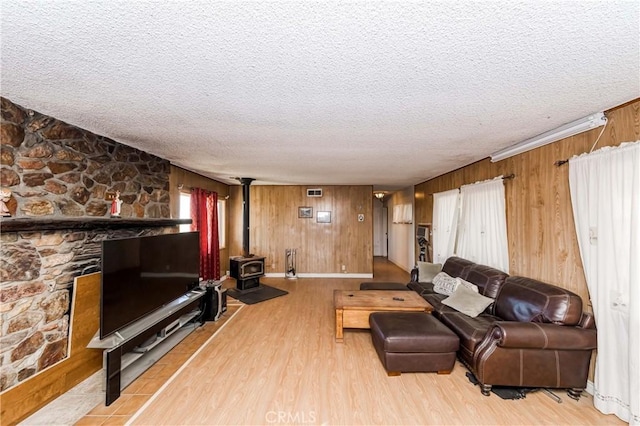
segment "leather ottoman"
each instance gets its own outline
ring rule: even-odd
[[[453,369],[459,344],[458,336],[430,314],[419,312],[373,312],[369,318],[373,345],[381,361],[389,376],[396,376],[404,372],[436,372],[440,374],[449,374]]]
[[[401,283],[397,282],[364,282],[360,284],[360,290],[395,290],[400,291],[402,290],[411,291],[406,284]]]

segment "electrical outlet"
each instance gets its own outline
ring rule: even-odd
[[[344,272],[346,272],[346,265],[342,264],[344,265],[341,265],[341,270]]]
[[[115,199],[115,193],[113,192],[109,192],[105,193],[105,200],[106,200],[110,201]]]

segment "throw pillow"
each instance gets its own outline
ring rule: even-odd
[[[476,317],[488,307],[495,300],[479,294],[463,285],[459,285],[453,294],[442,301],[443,304],[471,317]]]
[[[459,285],[462,285],[468,288],[473,290],[474,292],[479,293],[479,291],[478,287],[470,282],[469,282],[458,277],[455,279],[457,280]]]
[[[438,263],[432,263],[417,261],[418,271],[418,282],[432,282],[435,276],[440,272],[442,268],[442,264]]]
[[[451,295],[455,291],[459,284],[457,279],[450,276],[444,272],[439,272],[433,279],[433,288],[436,293],[447,295]]]

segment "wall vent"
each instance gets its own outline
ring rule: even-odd
[[[322,197],[322,189],[318,188],[314,188],[316,189],[307,189],[307,197]]]

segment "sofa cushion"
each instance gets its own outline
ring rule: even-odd
[[[476,348],[483,339],[487,332],[492,326],[494,322],[500,319],[487,314],[482,314],[473,318],[447,307],[445,307],[446,310],[440,312],[439,320],[457,334],[460,339],[460,351],[459,353],[464,361],[471,363]]]
[[[476,264],[466,259],[461,258],[453,256],[447,259],[442,267],[442,271],[453,277],[458,277],[466,279],[468,270],[471,266]]]
[[[433,285],[431,282],[427,283],[423,282],[412,281],[407,284],[408,288],[414,291],[419,294],[419,295],[424,297],[426,295],[435,293],[433,289]]]
[[[514,277],[508,277],[497,295],[494,309],[495,315],[507,321],[551,323],[571,326],[579,324],[582,313],[582,299],[576,294],[563,288],[525,277]]]
[[[439,317],[439,314],[443,312],[455,312],[454,309],[442,304],[442,300],[448,297],[448,296],[433,292],[429,293],[422,294],[422,296],[427,302],[433,306],[432,314],[437,317]]]
[[[454,278],[443,272],[439,272],[433,280],[433,291],[437,293],[449,296],[449,295],[453,294],[459,285],[462,285],[478,293],[479,291],[477,286],[461,278],[457,277]]]
[[[495,300],[484,296],[463,285],[459,285],[453,293],[447,298],[441,301],[443,304],[451,307],[460,312],[472,317],[476,317],[488,307]]]
[[[418,272],[418,281],[423,282],[432,282],[433,278],[440,272],[442,268],[442,264],[438,263],[431,263],[419,261],[417,262]]]
[[[457,313],[456,310],[443,304],[442,301],[449,296],[437,293],[433,289],[433,283],[422,283],[410,282],[408,287],[417,292],[433,307],[432,315],[438,318],[447,313]]]
[[[480,294],[495,299],[496,296],[500,288],[504,283],[506,279],[509,275],[506,273],[497,269],[484,265],[474,264],[468,268],[467,273],[466,280],[478,286]]]
[[[437,293],[447,295],[451,295],[455,290],[459,283],[457,281],[455,277],[450,276],[444,272],[439,272],[433,279],[433,290]]]

